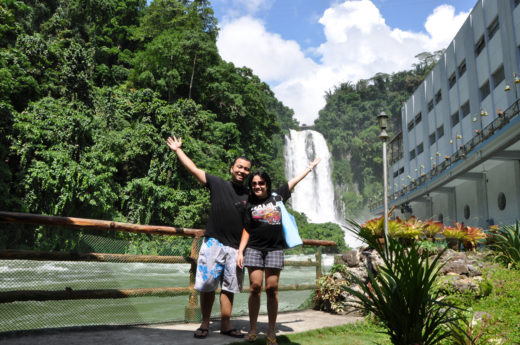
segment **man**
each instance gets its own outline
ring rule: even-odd
[[[237,250],[241,239],[243,227],[243,214],[248,195],[248,191],[244,184],[251,171],[251,161],[245,157],[238,157],[230,168],[231,182],[207,173],[197,167],[181,148],[182,144],[182,138],[167,138],[167,144],[176,154],[182,164],[196,179],[210,190],[211,208],[203,243],[200,250],[197,266],[195,289],[200,291],[200,301],[202,316],[202,322],[199,328],[194,333],[194,338],[204,338],[208,335],[210,316],[215,297],[215,293],[220,282],[222,285],[220,297],[221,311],[221,321],[220,330],[221,334],[242,338],[243,334],[239,331],[231,327],[230,323],[234,294],[240,292],[242,285],[243,273],[236,265]]]

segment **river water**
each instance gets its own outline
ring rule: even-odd
[[[165,287],[185,287],[189,285],[189,264],[113,263],[73,262],[15,260],[0,260],[0,291],[25,290],[63,290],[68,287],[75,289],[123,289]],[[188,295],[174,297],[141,297],[122,299],[56,301],[39,302],[35,301],[6,303],[0,304],[0,332],[44,328],[96,325],[106,325],[155,323],[184,320],[184,309],[188,303]],[[315,282],[315,267],[302,267],[288,266],[281,272],[280,285],[297,284],[311,284]],[[297,310],[311,296],[311,291],[280,291],[279,311]],[[247,315],[247,293],[242,293],[235,296],[233,315]],[[315,260],[314,255],[299,255],[297,256],[286,256],[286,260]],[[333,256],[323,255],[323,271],[326,272],[333,262]],[[219,317],[219,305],[217,301],[213,308],[212,316]],[[261,313],[266,313],[265,293],[262,297]],[[247,276],[243,285],[248,286]]]

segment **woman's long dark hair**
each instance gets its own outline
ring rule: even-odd
[[[249,186],[249,190],[250,200],[255,201],[259,201],[259,200],[253,192],[252,189],[252,183],[254,176],[258,176],[263,179],[266,183],[267,197],[270,197],[272,192],[272,185],[271,180],[268,174],[264,171],[257,171],[250,175],[248,186]]]

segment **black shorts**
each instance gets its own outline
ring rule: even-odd
[[[283,250],[265,251],[261,251],[251,248],[246,248],[244,254],[244,266],[247,267],[271,268],[283,270],[284,266],[284,255]]]

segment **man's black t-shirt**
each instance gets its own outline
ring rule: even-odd
[[[245,209],[248,196],[248,190],[245,186],[236,184],[218,177],[206,173],[206,186],[210,191],[211,208],[205,234],[205,237],[211,237],[215,238],[225,245],[238,249],[243,229],[243,216]]]
[[[245,226],[250,235],[247,246],[256,250],[267,251],[279,250],[287,248],[284,238],[283,228],[281,220],[281,212],[280,207],[276,204],[278,200],[285,202],[290,198],[291,194],[287,182],[283,186],[275,191],[276,196],[271,196],[258,203],[254,203],[251,199],[248,205],[245,217]]]

